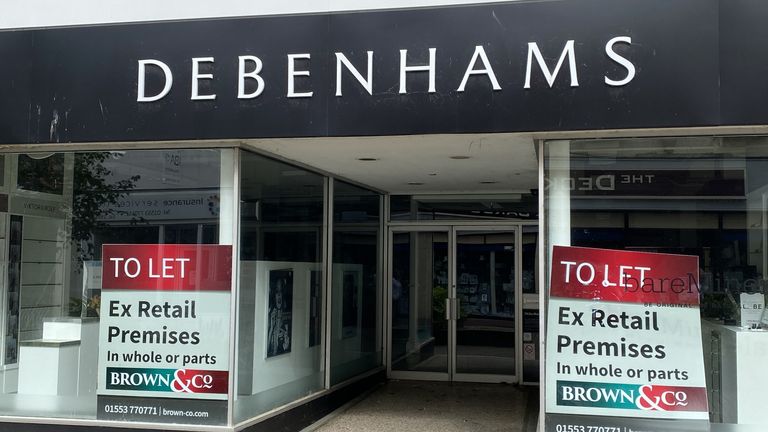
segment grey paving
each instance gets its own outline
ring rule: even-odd
[[[472,432],[477,431],[500,432],[528,432],[531,422],[535,426],[537,410],[538,389],[499,384],[485,384],[403,381],[391,381],[344,411],[334,415],[325,423],[313,429],[318,432],[402,432],[407,431],[430,432]]]

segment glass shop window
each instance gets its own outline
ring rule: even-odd
[[[659,373],[643,376],[643,384],[690,387],[700,377],[699,365],[703,364],[703,422],[767,426],[768,372],[764,365],[768,355],[768,314],[765,307],[768,288],[768,137],[750,137],[704,137],[555,141],[546,143],[546,167],[545,172],[548,252],[551,266],[557,265],[552,259],[553,246],[587,247],[617,251],[664,253],[693,257],[699,263],[692,273],[698,275],[698,283],[691,282],[698,305],[697,334],[687,334],[682,340],[699,346],[685,361],[653,360],[647,363],[658,366]],[[661,326],[662,314],[672,315],[658,304],[645,305],[645,313],[653,318],[650,329]],[[629,326],[611,333],[617,341],[636,342],[638,331]],[[675,348],[665,345],[679,333],[668,328],[652,342],[671,352]],[[561,403],[568,398],[559,384],[557,389],[547,389],[548,406],[556,399]],[[584,333],[605,339],[610,336],[587,326]],[[675,286],[649,285],[640,290],[672,290]],[[603,287],[622,282],[614,276],[607,276]],[[598,381],[625,382],[615,377],[594,379]],[[596,409],[598,415],[612,415],[608,409]],[[580,277],[588,280],[589,272],[586,266]],[[638,320],[635,329],[643,328],[643,322]],[[547,373],[557,372],[548,366]],[[573,365],[581,361],[574,356]],[[548,337],[556,337],[548,330]]]
[[[219,204],[223,199],[232,202],[231,179],[231,167],[225,163],[232,160],[232,150],[134,150],[122,151],[9,154],[0,157],[0,326],[2,361],[0,369],[0,415],[93,419],[97,417],[97,388],[102,378],[97,373],[101,296],[101,248],[103,244],[218,243],[222,237],[218,230],[231,231],[231,221],[221,222]],[[169,154],[175,163],[169,165]]]
[[[238,353],[236,383],[235,422],[240,422],[323,389],[325,372],[323,318],[324,281],[322,267],[324,222],[324,178],[317,174],[248,152],[241,152],[240,283],[238,326]]]
[[[381,227],[380,194],[343,182],[334,179],[333,268],[331,342],[331,386],[382,365],[382,324],[380,294],[380,263]]]

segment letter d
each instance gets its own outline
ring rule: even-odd
[[[170,68],[164,63],[158,60],[149,59],[138,60],[138,74],[137,97],[137,102],[151,102],[159,100],[166,96],[170,90],[173,82],[173,77]],[[162,71],[164,75],[165,83],[162,91],[156,95],[152,96],[145,96],[145,89],[146,67],[148,65],[153,65],[159,67]]]

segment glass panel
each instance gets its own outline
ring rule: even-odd
[[[164,227],[164,243],[179,243],[183,244],[196,243],[198,242],[198,230],[200,229],[200,225],[196,224],[169,224]]]
[[[522,287],[522,317],[521,321],[522,343],[519,347],[522,351],[522,363],[519,368],[517,374],[522,376],[523,383],[539,383],[540,353],[539,303],[537,279],[538,257],[538,247],[539,227],[526,225],[522,229],[521,243],[522,253],[521,283]]]
[[[538,258],[538,242],[539,230],[538,226],[522,226],[522,267],[521,278],[522,292],[525,294],[534,294],[538,293],[536,273]]]
[[[334,180],[334,203],[332,287],[333,293],[331,343],[331,385],[336,384],[380,365],[382,360],[381,316],[379,304],[380,220],[380,194]]]
[[[324,368],[322,247],[323,241],[324,177],[253,153],[241,152],[241,194],[240,283],[238,325],[238,354],[236,384],[235,421],[240,422],[315,392],[324,388]]]
[[[0,177],[9,176],[0,185],[0,257],[0,296],[3,300],[2,333],[3,366],[0,370],[0,415],[84,418],[97,418],[97,382],[104,383],[104,377],[98,375],[99,334],[101,305],[101,264],[103,244],[201,243],[200,237],[172,238],[159,235],[164,228],[172,225],[209,226],[216,235],[207,237],[208,243],[218,243],[220,229],[231,231],[232,220],[222,219],[218,209],[211,211],[209,203],[232,202],[231,181],[223,182],[222,178],[231,178],[232,150],[175,150],[179,158],[175,178],[163,175],[164,151],[134,150],[115,152],[86,152],[7,154],[0,158]],[[170,346],[125,343],[129,350],[167,352]],[[185,324],[185,331],[195,331],[195,322]],[[182,416],[173,422],[186,422]]]
[[[538,220],[538,197],[534,190],[529,193],[470,195],[444,195],[426,196],[394,195],[390,196],[390,221],[454,220],[493,220],[504,219],[527,220]]]
[[[456,328],[456,373],[505,375],[515,375],[515,310],[516,270],[515,231],[456,231],[456,296],[460,311]]]
[[[768,314],[764,314],[768,275],[768,137],[684,137],[666,138],[567,141],[550,142],[546,144],[547,224],[548,251],[556,244],[631,251],[670,253],[697,256],[699,262],[701,334],[691,334],[692,345],[703,339],[703,362],[709,402],[709,418],[714,423],[768,424],[765,407],[768,397],[763,389],[768,388],[768,369],[764,367],[768,352]],[[702,358],[663,365],[665,369],[695,370]],[[653,382],[660,385],[680,385],[673,375]],[[630,339],[636,336],[630,331],[618,329],[614,336]],[[684,385],[693,386],[700,378],[692,375]]]
[[[446,300],[449,292],[448,279],[448,234],[441,232],[412,232],[408,233],[394,233],[392,247],[392,370],[448,373],[448,322],[445,316]]]

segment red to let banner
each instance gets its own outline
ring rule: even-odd
[[[164,244],[111,244],[103,246],[103,255],[102,288],[108,290],[112,289],[173,291],[230,291],[232,272],[232,245]]]
[[[696,256],[599,249],[579,247],[553,246],[550,296],[556,297],[631,303],[699,305],[699,268]]]

